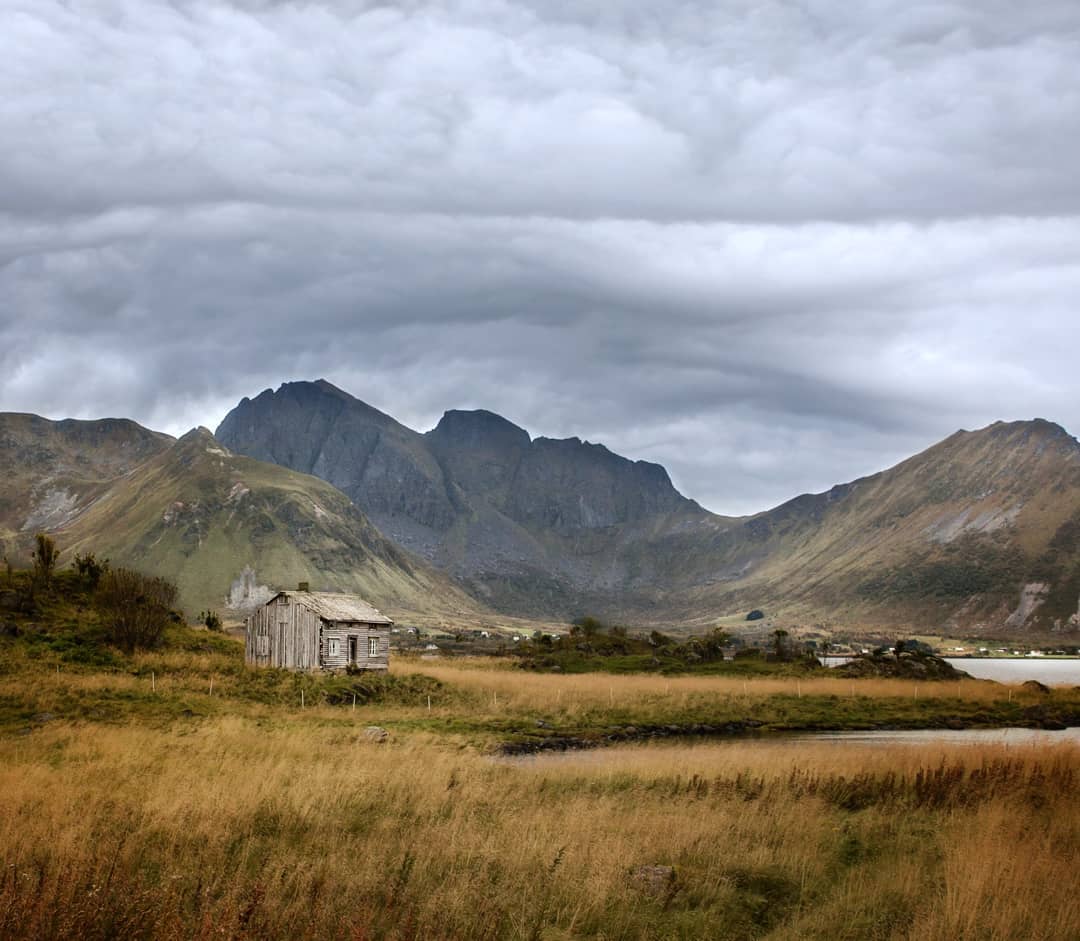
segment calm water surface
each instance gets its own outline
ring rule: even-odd
[[[1015,659],[1001,658],[945,658],[950,664],[976,678],[993,680],[1004,683],[1018,684],[1032,679],[1047,685],[1060,686],[1080,685],[1080,658],[1066,659],[1032,658]],[[821,659],[826,666],[837,666],[847,662],[851,658],[843,657],[826,657]]]
[[[527,767],[617,767],[621,761],[641,755],[643,750],[658,755],[669,749],[691,747],[696,751],[722,753],[723,749],[755,743],[765,746],[798,747],[808,745],[827,745],[841,747],[913,747],[995,745],[1020,748],[1039,745],[1066,744],[1080,746],[1080,727],[1057,731],[1020,728],[1000,729],[860,731],[741,736],[723,739],[675,739],[664,741],[499,758],[498,762]]]

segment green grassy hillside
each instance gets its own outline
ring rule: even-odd
[[[713,604],[724,610],[764,605],[800,620],[884,626],[915,623],[956,632],[1049,634],[1074,630],[1080,597],[1080,444],[1056,424],[1037,421],[997,424],[976,432],[961,432],[892,469],[815,496],[802,497],[707,539],[697,534],[681,540],[676,570],[685,573],[681,588],[689,611]],[[710,569],[739,574],[710,581]],[[1021,607],[1025,586],[1037,586],[1028,593],[1033,604]]]
[[[248,566],[254,570],[256,584],[273,587],[292,586],[303,579],[317,589],[358,592],[393,615],[416,614],[465,618],[484,614],[479,605],[456,588],[443,576],[386,540],[342,493],[319,479],[229,453],[204,429],[193,431],[110,486],[82,515],[56,535],[67,552],[92,551],[115,562],[169,577],[178,584],[185,609],[224,608],[232,586]]]

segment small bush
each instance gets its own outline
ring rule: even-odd
[[[130,654],[139,648],[150,648],[158,645],[165,630],[173,620],[173,610],[178,592],[176,585],[162,578],[147,576],[132,569],[119,568],[108,571],[103,577],[95,599],[111,641]]]
[[[102,577],[109,567],[109,559],[98,560],[93,552],[88,552],[84,554],[75,554],[73,564],[80,578],[91,589],[96,589]]]
[[[47,587],[50,585],[59,555],[59,551],[56,546],[55,541],[45,533],[38,533],[35,538],[36,547],[33,553],[33,569],[35,578]]]
[[[220,617],[216,611],[208,610],[200,612],[198,620],[209,630],[215,632],[223,632],[223,627],[222,622]]]

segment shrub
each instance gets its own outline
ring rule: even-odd
[[[173,611],[178,591],[174,584],[162,578],[148,576],[131,569],[117,568],[106,572],[102,578],[96,597],[96,604],[101,613],[111,641],[130,654],[137,648],[148,648],[158,645],[166,628],[173,620]]]
[[[596,618],[591,616],[585,616],[575,620],[572,626],[571,633],[575,634],[579,633],[583,634],[587,637],[592,637],[605,632],[606,626],[603,622]]]
[[[75,554],[73,564],[81,579],[92,589],[96,589],[103,575],[110,568],[108,559],[98,561],[93,552],[88,552],[84,554]]]
[[[35,538],[36,547],[33,553],[33,564],[34,576],[46,586],[50,584],[56,565],[59,553],[54,540],[45,533],[38,533]]]
[[[773,645],[772,654],[775,659],[782,662],[790,659],[790,653],[789,634],[786,630],[778,629],[772,632]]]
[[[216,632],[222,632],[223,628],[222,622],[218,612],[211,610],[199,612],[199,622],[203,624],[208,630]]]

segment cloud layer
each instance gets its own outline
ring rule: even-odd
[[[236,399],[286,379],[325,377],[413,425],[428,428],[445,407],[492,407],[539,434],[579,435],[667,465],[683,490],[717,511],[745,512],[879,468],[959,427],[1037,414],[1079,427],[1080,237],[1080,10],[1072,0],[842,3],[838,0],[641,3],[634,0],[283,3],[270,0],[8,0],[0,3],[0,408],[85,417],[122,413],[170,431],[216,422]]]

